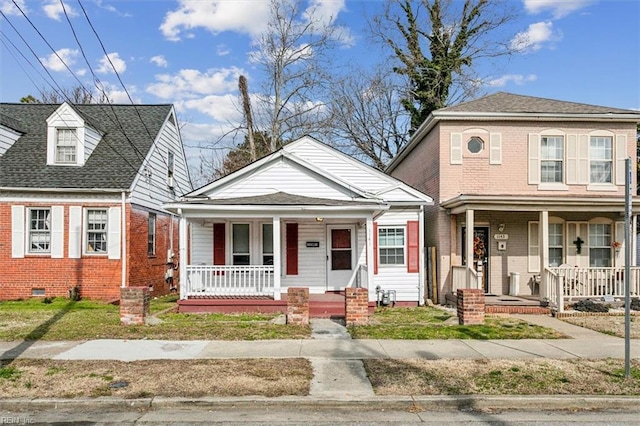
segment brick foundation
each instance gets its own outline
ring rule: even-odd
[[[345,295],[345,319],[346,325],[364,325],[368,324],[369,315],[368,306],[368,289],[364,288],[346,288]]]
[[[305,287],[289,287],[287,293],[287,315],[286,320],[287,324],[300,325],[309,325],[309,289]]]
[[[120,311],[121,324],[126,325],[141,325],[145,324],[145,319],[150,311],[150,293],[148,287],[126,287],[121,288]]]
[[[457,314],[460,325],[468,325],[483,324],[485,319],[485,299],[484,290],[480,289],[457,289]]]

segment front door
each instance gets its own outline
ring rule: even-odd
[[[482,288],[487,294],[489,291],[489,254],[489,227],[474,227],[473,250],[473,268],[477,271],[479,278],[479,288]],[[466,264],[466,228],[462,228],[462,254]]]
[[[327,227],[327,290],[341,290],[345,288],[348,283],[353,271],[356,266],[355,249],[355,226],[331,225]]]

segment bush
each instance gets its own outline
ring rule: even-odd
[[[576,311],[585,312],[608,312],[609,308],[603,304],[595,302],[589,299],[585,299],[587,300],[582,300],[574,304],[573,307]]]
[[[630,302],[630,309],[636,311],[640,311],[640,298],[632,298]]]

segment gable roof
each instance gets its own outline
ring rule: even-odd
[[[343,196],[360,202],[365,201],[378,203],[382,201],[399,203],[406,202],[416,204],[432,204],[432,199],[428,196],[402,182],[335,149],[309,136],[301,138],[286,145],[277,151],[233,173],[200,188],[183,197],[186,199],[197,197],[205,197],[218,198],[215,194],[267,169],[271,165],[281,161],[286,163],[309,176],[313,176],[318,183],[322,181],[342,192]],[[268,192],[273,193],[285,192],[291,193],[291,188],[286,185],[275,186]],[[229,198],[227,195],[220,198]]]
[[[84,119],[86,125],[103,134],[100,141],[83,167],[69,166],[47,165],[47,118],[59,108],[60,104],[11,104],[1,103],[0,108],[0,119],[2,124],[23,133],[0,159],[0,188],[45,188],[82,189],[109,189],[124,190],[129,189],[147,154],[153,145],[164,123],[173,108],[170,104],[158,105],[130,105],[84,104],[73,105],[74,110]]]
[[[446,120],[459,121],[468,120],[537,121],[623,122],[630,123],[640,123],[640,112],[631,110],[586,104],[500,92],[470,101],[439,109],[432,112],[411,137],[409,143],[399,152],[386,169],[387,174],[392,172],[423,138],[440,122]]]

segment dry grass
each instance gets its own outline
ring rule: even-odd
[[[514,394],[519,395],[553,395],[557,394],[592,395],[640,395],[640,361],[636,360],[632,361],[632,376],[628,381],[624,377],[624,361],[615,359],[597,360],[422,360],[415,359],[392,360],[365,360],[365,367],[377,395],[455,395],[459,394],[494,395]]]
[[[578,316],[561,318],[562,320],[572,324],[591,329],[603,333],[624,338],[625,336],[625,319],[624,315],[617,315],[604,314],[600,315]],[[640,339],[640,319],[635,315],[630,315],[630,339]]]
[[[209,396],[220,397],[256,395],[270,397],[289,395],[308,395],[313,372],[309,361],[304,359],[192,360],[159,360],[134,362],[106,361],[68,361],[19,359],[0,367],[0,394],[5,398],[28,397],[33,398],[60,397],[65,398],[111,396],[126,398],[134,398],[158,396],[177,397],[196,397]],[[119,382],[127,382],[127,387],[117,387]]]

